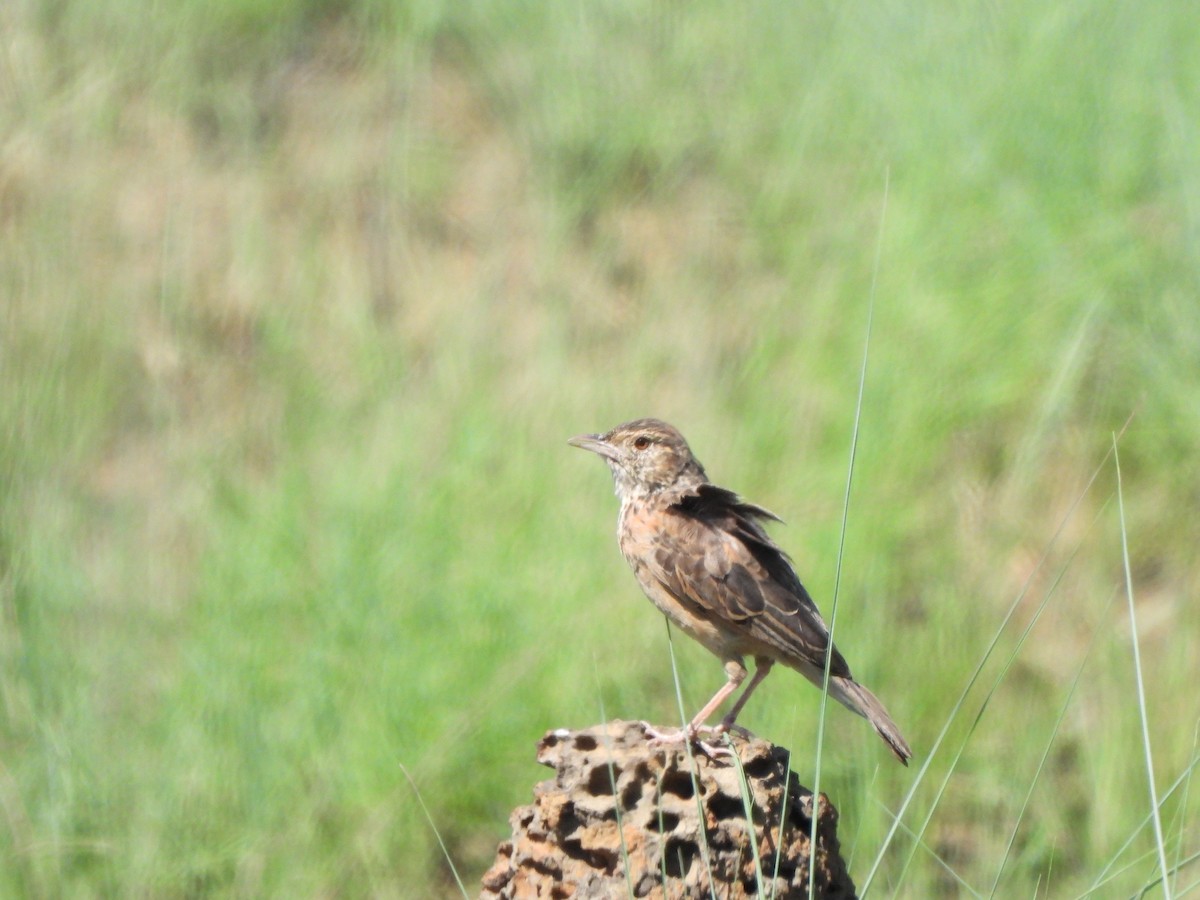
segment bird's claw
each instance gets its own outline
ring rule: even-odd
[[[723,725],[713,726],[690,724],[684,727],[664,732],[645,721],[640,723],[651,747],[656,748],[677,744],[690,743],[710,758],[731,757],[734,753],[728,748],[701,740],[701,735],[708,737],[719,738],[726,733],[728,727]],[[745,730],[738,728],[739,734]]]
[[[658,747],[675,743],[681,743],[689,738],[687,729],[677,729],[669,731],[661,731],[646,721],[641,721],[640,724],[652,747]]]
[[[732,758],[734,754],[733,750],[726,746],[718,746],[707,742],[696,740],[694,745],[707,756],[714,759],[723,757],[726,758]]]
[[[715,733],[721,735],[729,734],[738,736],[745,740],[749,740],[753,739],[753,734],[747,729],[742,726],[729,722],[723,722],[716,726]]]

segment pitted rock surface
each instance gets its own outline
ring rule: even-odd
[[[597,900],[618,897],[693,898],[807,897],[813,796],[787,769],[788,751],[762,740],[732,734],[732,746],[747,784],[744,792],[737,760],[677,744],[652,745],[643,723],[616,721],[583,730],[548,732],[538,745],[537,760],[555,770],[555,776],[535,786],[533,804],[517,808],[511,816],[512,837],[500,845],[495,863],[484,877],[481,898],[575,898]],[[857,896],[838,849],[836,809],[821,795],[816,860],[816,897],[844,899]]]

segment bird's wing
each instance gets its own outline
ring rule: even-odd
[[[781,661],[810,664],[823,668],[829,640],[827,628],[817,608],[796,575],[785,553],[766,534],[759,521],[778,518],[766,510],[745,502],[731,492],[706,484],[671,507],[670,513],[678,517],[675,527],[662,530],[654,555],[655,574],[669,592],[696,605],[700,611],[752,639],[778,649]],[[849,667],[835,648],[831,668],[833,676],[850,676]]]

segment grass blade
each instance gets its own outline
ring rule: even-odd
[[[432,816],[423,798],[415,781],[403,763],[398,762],[399,767],[411,786],[422,811],[440,847],[446,861],[461,893],[464,898],[469,898],[468,893]]]
[[[784,839],[784,834],[788,821],[791,769],[791,754],[789,750],[784,776],[784,790],[780,810],[780,819],[777,839],[775,845],[776,849],[774,865],[772,875],[772,883],[771,900],[775,899],[775,888],[783,855]]]
[[[1081,541],[1056,576],[1036,610],[1019,637],[1016,644],[985,695],[968,730],[942,780],[929,811],[916,833],[918,840],[922,839],[935,813],[966,748],[983,718],[993,696],[1003,682],[1022,650],[1026,641],[1047,607],[1052,596],[1077,555]],[[901,870],[901,881],[915,855],[916,845],[910,851]]]
[[[913,799],[960,710],[1007,627],[1036,577],[1048,559],[1050,552],[1064,532],[1079,505],[1089,492],[1103,470],[1112,451],[1110,447],[1085,485],[1061,519],[1044,552],[1028,576],[1018,595],[1005,613],[992,638],[956,701],[897,812],[897,816],[882,843],[861,890],[861,896],[866,896],[907,808]],[[1122,434],[1132,420],[1132,415],[1122,427]]]
[[[716,900],[715,887],[706,830],[704,824],[706,820],[701,793],[696,774],[695,759],[691,740],[685,740],[684,744],[689,760],[689,768],[697,807],[701,841],[700,840],[701,854],[708,874],[709,892],[711,900]],[[673,637],[669,619],[665,619],[668,632],[669,655],[682,728],[686,728],[689,723],[684,706],[681,687],[673,645]]]
[[[852,870],[854,861],[862,831],[864,819],[865,818],[859,815],[853,838],[851,840],[849,852],[844,853],[847,869]],[[873,770],[871,779],[865,787],[864,793],[865,797],[869,798],[873,796],[875,784],[878,778],[880,769],[877,764]]]
[[[978,900],[982,898],[982,894],[976,890],[960,875],[932,848],[900,821],[900,826],[910,837],[914,838],[914,843],[927,852],[939,865],[945,871],[957,882],[962,889]],[[877,800],[877,805],[887,813],[896,822],[896,817],[886,805]]]
[[[1180,859],[1184,850],[1184,840],[1186,835],[1187,811],[1190,799],[1191,772],[1184,784],[1184,789],[1180,804],[1179,820],[1180,826],[1175,857],[1175,871],[1178,872],[1180,865]],[[1197,749],[1200,744],[1200,722],[1198,722],[1194,732],[1192,752],[1192,756],[1195,757]],[[1177,889],[1177,878],[1174,885]]]
[[[730,736],[727,732],[724,736],[726,745],[730,750],[738,774],[740,791],[747,823],[747,828],[752,851],[759,895],[763,893],[763,870],[758,839],[753,820],[753,801],[743,766]],[[764,819],[764,836],[769,825]],[[781,812],[781,823],[786,817],[785,813]],[[783,810],[786,811],[786,795]]]
[[[662,799],[662,780],[661,773],[656,781],[656,806],[658,829],[659,835],[662,836],[666,834],[663,812]],[[659,855],[661,885],[665,896],[668,876],[667,865],[666,841],[664,837],[662,851]]]
[[[989,892],[989,898],[995,897],[999,883],[1015,842],[1019,827],[1030,802],[1051,750],[1083,672],[1100,632],[1098,627],[1094,631],[1058,714],[1024,799],[1014,822],[1006,847]],[[1110,608],[1115,597],[1115,592],[1108,605]]]
[[[1148,813],[1111,858],[1108,864],[1100,872],[1093,883],[1084,893],[1079,895],[1075,900],[1082,900],[1093,895],[1102,887],[1145,857],[1140,857],[1134,862],[1110,874],[1112,868],[1151,820],[1154,813]],[[1184,770],[1164,793],[1159,803],[1160,807],[1165,804],[1179,787],[1189,782],[1193,772],[1200,764],[1200,753],[1193,756]]]
[[[1200,852],[1197,852],[1181,862],[1177,862],[1176,865],[1169,870],[1168,875],[1177,875],[1180,870],[1196,861],[1200,860]],[[1145,885],[1131,900],[1139,900],[1149,891],[1161,882],[1165,883],[1164,879],[1159,877]],[[1196,882],[1184,890],[1190,890],[1200,882]],[[1176,893],[1177,897],[1183,895]]]
[[[1113,453],[1116,472],[1118,504],[1126,592],[1128,605],[1138,705],[1142,729],[1143,744],[1155,838],[1161,872],[1161,883],[1166,900],[1171,899],[1171,889],[1168,865],[1157,796],[1143,680],[1131,571],[1128,549],[1127,532],[1124,512],[1122,483],[1116,434],[1113,438]]]
[[[828,648],[823,673],[818,722],[813,793],[813,811],[810,836],[810,860],[808,890],[809,900],[815,896],[815,866],[813,862],[817,846],[822,758],[835,632],[849,508],[857,449],[873,320],[874,305],[882,251],[884,229],[890,185],[890,168],[885,168],[885,177],[872,278],[868,299],[867,318],[854,419],[835,572],[835,577],[828,624]]]
[[[620,796],[616,784],[617,778],[613,762],[613,751],[609,734],[605,728],[605,744],[607,752],[607,758],[606,763],[613,792],[617,828],[620,844],[628,896],[633,899],[634,893],[630,871],[628,850],[624,833]],[[601,722],[607,723],[606,710],[601,689],[597,662],[593,656],[593,669],[599,703]]]

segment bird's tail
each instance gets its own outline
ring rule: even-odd
[[[912,751],[882,704],[867,688],[850,678],[841,676],[831,676],[829,684],[829,691],[832,696],[849,709],[868,719],[876,731],[886,743],[902,764],[907,765],[912,755]]]

